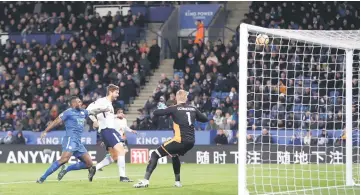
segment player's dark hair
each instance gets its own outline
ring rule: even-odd
[[[123,108],[119,108],[117,109],[116,109],[115,113],[116,113],[120,110],[122,110],[124,113],[124,109]]]
[[[69,100],[69,105],[71,105],[71,103],[75,100],[79,98],[80,97],[75,96],[71,96]]]

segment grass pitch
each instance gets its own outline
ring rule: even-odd
[[[173,170],[171,164],[159,164],[151,177],[149,188],[141,189],[136,189],[132,187],[134,183],[120,183],[118,176],[118,169],[115,164],[105,167],[104,171],[97,172],[92,183],[87,180],[88,170],[73,171],[68,173],[61,182],[55,181],[58,171],[54,173],[42,184],[36,184],[35,182],[44,172],[49,166],[49,164],[0,164],[0,195],[237,195],[237,165],[232,164],[218,165],[208,165],[182,164],[181,171],[181,180],[184,187],[178,188],[173,187],[174,181]],[[136,181],[143,178],[146,165],[127,164],[126,170],[129,177]]]
[[[171,164],[159,164],[152,176],[149,188],[143,189],[136,189],[131,186],[135,183],[120,183],[118,179],[118,170],[116,165],[111,165],[105,168],[104,171],[97,173],[92,183],[88,182],[87,177],[87,170],[69,172],[61,182],[56,181],[57,172],[50,176],[47,181],[42,184],[36,184],[35,182],[49,166],[49,164],[0,164],[0,195],[118,195],[226,195],[237,195],[237,165],[232,164],[212,165],[182,164],[181,172],[182,188],[173,188],[174,181],[173,172]],[[360,187],[345,187],[345,165],[316,164],[300,165],[286,165],[264,164],[262,165],[247,165],[247,177],[248,187],[250,194],[301,195],[360,195]],[[130,178],[136,180],[142,178],[145,170],[146,165],[127,164],[127,173]],[[354,178],[359,180],[359,169],[356,167]]]

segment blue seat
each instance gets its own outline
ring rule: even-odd
[[[295,112],[300,112],[302,109],[302,105],[300,104],[295,104],[293,110]]]
[[[319,116],[320,119],[325,120],[326,120],[327,116],[327,114],[325,113],[320,113]]]
[[[220,98],[222,93],[223,92],[212,91],[211,97],[214,98]]]
[[[200,127],[200,122],[196,121],[195,120],[194,126],[197,131]]]
[[[254,109],[250,109],[249,112],[249,113],[254,114],[255,110]]]
[[[335,130],[333,135],[334,135],[335,138],[339,138],[342,134],[342,130]]]
[[[309,106],[302,106],[302,111],[304,112],[309,110]]]
[[[313,84],[311,85],[312,89],[318,89],[318,84]]]
[[[222,92],[217,92],[217,98],[221,98]]]
[[[272,137],[276,139],[277,139],[277,143],[281,145],[286,145],[288,142],[289,137],[287,135],[288,132],[287,132],[283,130],[280,130],[275,132],[276,134],[276,136]]]
[[[175,72],[174,74],[180,76],[178,77],[183,78],[183,72]]]
[[[248,125],[252,125],[255,124],[255,118],[251,117],[253,118],[248,118]]]
[[[199,124],[201,129],[204,130],[205,130],[207,123],[201,123]]]
[[[178,72],[179,77],[182,78],[184,77],[184,73],[182,72]]]
[[[229,94],[228,92],[223,92],[222,94],[221,92],[221,97],[219,97],[223,100],[230,95]]]
[[[318,89],[312,89],[311,92],[311,94],[318,94]]]
[[[339,96],[339,92],[337,91],[330,91],[330,92],[329,96],[332,97],[338,97]]]

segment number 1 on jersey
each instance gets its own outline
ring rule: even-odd
[[[190,125],[192,125],[191,116],[190,112],[186,112],[189,124]]]

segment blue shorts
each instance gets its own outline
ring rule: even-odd
[[[114,129],[106,128],[101,130],[101,134],[104,144],[107,147],[105,148],[112,147],[112,149],[115,145],[119,143],[123,143],[125,141],[122,138],[122,137],[119,132]]]
[[[82,141],[76,138],[72,138],[68,136],[64,136],[63,138],[62,145],[62,151],[65,152],[71,152],[74,157],[79,158],[86,153],[87,153],[87,151],[85,147],[81,142]]]

